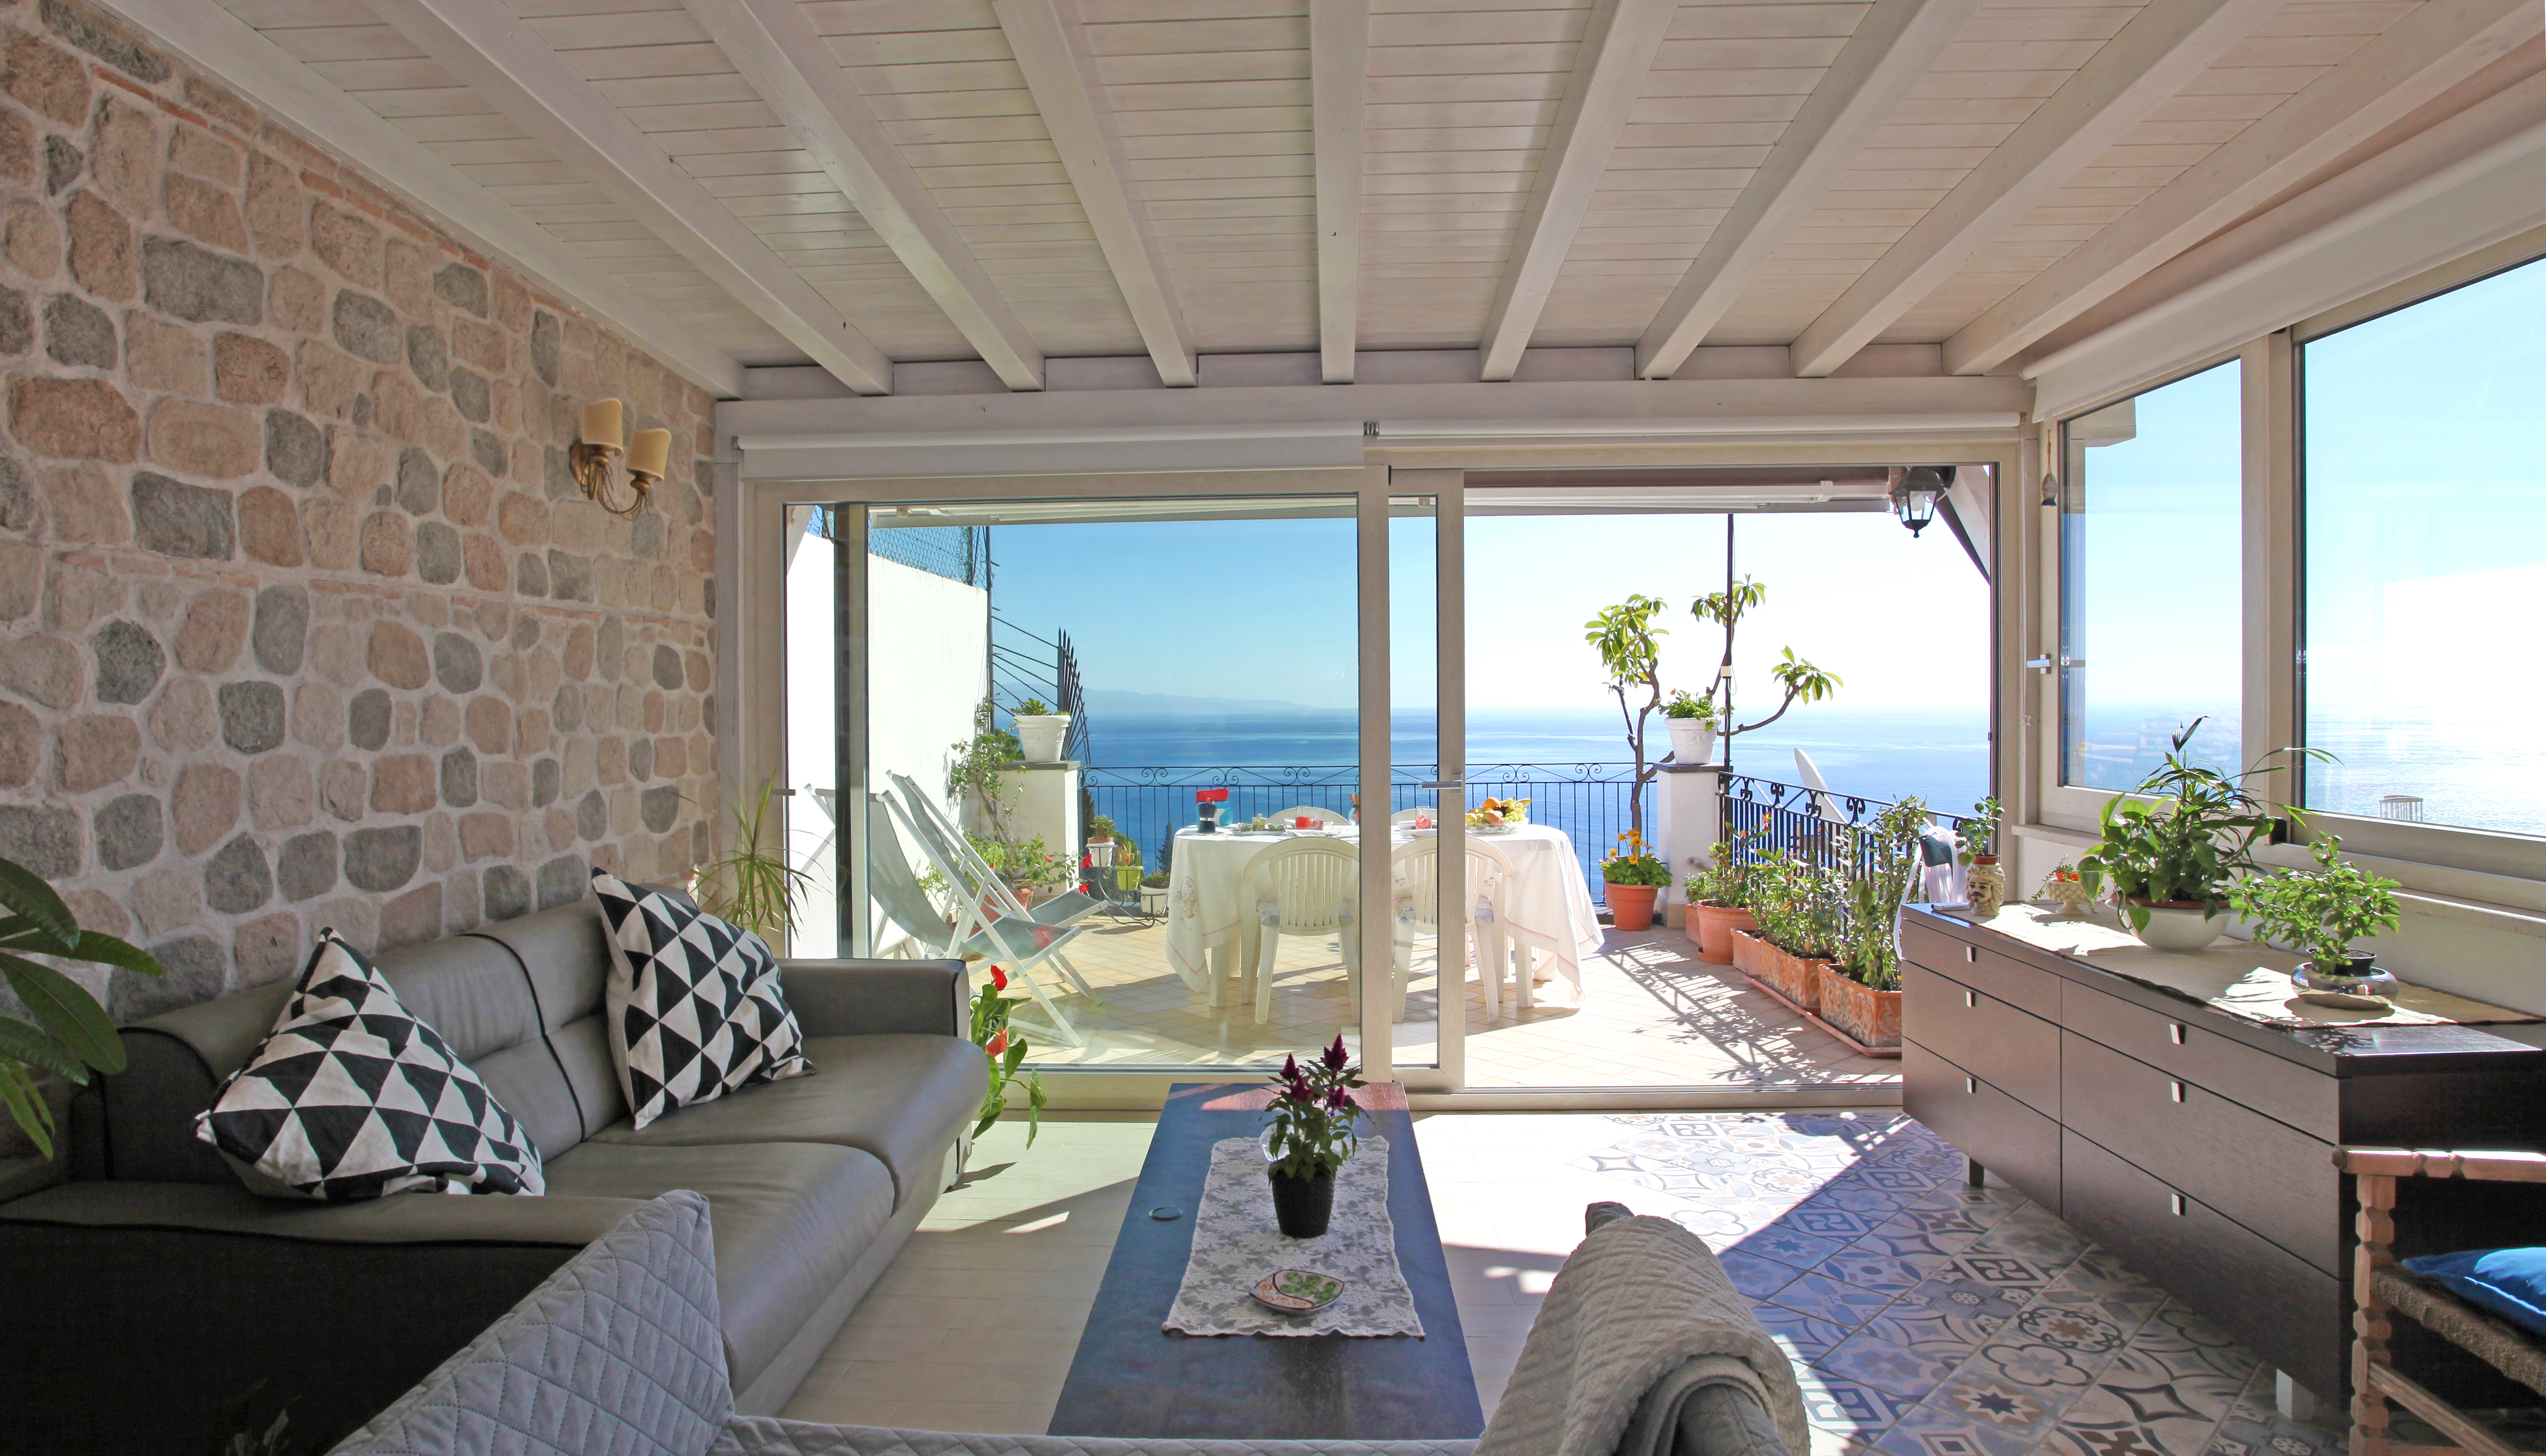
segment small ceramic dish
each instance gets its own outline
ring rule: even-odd
[[[1319,1272],[1297,1269],[1280,1269],[1268,1275],[1249,1290],[1252,1297],[1267,1308],[1288,1316],[1312,1315],[1329,1306],[1339,1298],[1345,1287],[1341,1280]]]

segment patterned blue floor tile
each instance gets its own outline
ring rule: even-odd
[[[1942,1313],[1970,1320],[1993,1332],[2010,1320],[2030,1298],[2030,1290],[2013,1291],[1966,1279],[1950,1268],[1929,1277],[1901,1297],[1906,1302],[1911,1302]]]
[[[1738,1247],[1741,1252],[1775,1260],[1801,1270],[1816,1269],[1842,1252],[1847,1241],[1821,1238],[1787,1226],[1780,1221],[1742,1239]]]
[[[1891,1310],[1867,1324],[1819,1362],[1825,1370],[1908,1397],[1920,1398],[1973,1353],[1992,1333],[1977,1322],[1898,1302]]]
[[[1914,1407],[1916,1402],[1811,1367],[1798,1370],[1808,1418],[1815,1426],[1869,1441]]]
[[[1767,1300],[1779,1290],[1802,1276],[1796,1268],[1749,1253],[1745,1248],[1726,1250],[1719,1256],[1719,1262],[1736,1289],[1746,1298],[1756,1302]]]
[[[1821,1263],[1818,1271],[1857,1286],[1884,1292],[1905,1293],[1925,1280],[1933,1270],[1909,1259],[1852,1248],[1833,1254]]]
[[[1755,1312],[1762,1326],[1799,1365],[1820,1362],[1830,1350],[1848,1337],[1848,1332],[1833,1324],[1772,1305],[1757,1307]]]
[[[1773,1297],[1774,1305],[1824,1320],[1851,1333],[1894,1303],[1894,1295],[1859,1288],[1819,1274],[1804,1273],[1783,1287]]]
[[[2035,1444],[2030,1434],[1999,1429],[1993,1421],[1973,1418],[1957,1410],[1921,1403],[1876,1440],[1877,1449],[1893,1456],[2027,1456]]]

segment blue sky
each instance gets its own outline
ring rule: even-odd
[[[1002,614],[1037,631],[1068,630],[1090,688],[1350,707],[1354,701],[1355,584],[1352,520],[997,526],[995,599]],[[1768,695],[1767,665],[1786,644],[1847,679],[1844,700],[1856,706],[1954,706],[1986,703],[1987,586],[1941,525],[1915,539],[1886,514],[1743,516],[1737,526],[1740,571],[1770,583],[1768,604],[1743,627],[1739,667],[1745,703]],[[1664,653],[1665,683],[1702,688],[1721,650],[1721,638],[1686,615],[1686,602],[1723,584],[1724,516],[1481,518],[1468,523],[1470,704],[1480,707],[1599,705],[1608,701],[1581,624],[1598,609],[1638,590],[1672,603]],[[1393,674],[1400,708],[1431,702],[1433,542],[1428,519],[1400,518],[1392,524]]]

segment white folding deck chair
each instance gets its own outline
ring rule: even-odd
[[[1284,935],[1339,934],[1348,987],[1358,1016],[1360,968],[1354,911],[1357,897],[1358,851],[1354,846],[1329,838],[1298,838],[1277,843],[1247,862],[1239,898],[1241,926],[1251,933],[1241,938],[1248,955],[1246,977],[1253,990],[1254,1019],[1260,1023],[1269,1019],[1278,944]]]
[[[900,803],[891,795],[872,795],[918,845],[932,865],[962,899],[955,922],[949,925],[920,887],[890,822],[877,822],[869,858],[870,888],[897,926],[914,940],[943,954],[997,961],[1014,982],[1021,982],[1050,1021],[1053,1034],[1071,1047],[1085,1047],[1086,1041],[1044,987],[1037,970],[1048,962],[1077,982],[1061,957],[1061,948],[1084,928],[1046,926],[1025,918],[984,910],[981,898],[965,890],[963,872],[932,842],[933,836],[912,821]]]
[[[1078,888],[1027,908],[1010,886],[907,775],[895,771],[889,775],[895,785],[905,816],[929,831],[941,847],[965,864],[972,878],[980,884],[985,894],[998,903],[1002,913],[1053,926],[1068,926],[1101,908],[1106,903]]]
[[[1410,979],[1414,930],[1432,929],[1436,939],[1436,986],[1445,1017],[1455,992],[1463,995],[1469,941],[1473,940],[1488,1017],[1499,1019],[1501,973],[1511,951],[1504,902],[1514,869],[1500,849],[1471,837],[1464,842],[1471,912],[1462,918],[1455,951],[1440,920],[1439,840],[1419,840],[1397,848],[1391,856],[1395,904],[1395,974],[1393,1021],[1403,1021]]]

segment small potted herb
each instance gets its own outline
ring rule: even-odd
[[[2231,893],[2229,902],[2259,938],[2307,955],[2294,978],[2302,988],[2353,993],[2393,989],[2394,977],[2377,966],[2374,953],[2354,954],[2352,942],[2399,927],[2402,912],[2394,892],[2400,885],[2339,858],[2339,840],[2329,834],[2311,848],[2316,867],[2248,877]]]
[[[1039,698],[1028,697],[1020,700],[1013,710],[1012,721],[1025,761],[1051,764],[1061,759],[1071,715],[1055,711]]]
[[[1662,707],[1674,762],[1682,767],[1712,763],[1718,721],[1712,694],[1693,696],[1684,689],[1676,689]]]
[[[1997,851],[1998,824],[2001,812],[2000,802],[1991,795],[1975,804],[1960,858],[1967,870],[1969,900],[1975,919],[1994,918],[2003,906],[2005,883]]]
[[[1170,877],[1166,871],[1161,870],[1143,875],[1139,882],[1142,910],[1145,915],[1163,916],[1167,910],[1167,900]]]
[[[2129,792],[2106,800],[2100,815],[2101,841],[2078,861],[2080,877],[2089,894],[2099,894],[2109,878],[2124,920],[2144,942],[2157,949],[2187,954],[2207,947],[2225,928],[2221,918],[2238,875],[2260,870],[2250,853],[2253,843],[2274,828],[2268,804],[2242,786],[2260,767],[2235,776],[2189,760],[2183,750],[2203,720],[2198,718],[2174,736],[2164,766]],[[2310,757],[2331,758],[2320,751],[2299,750]]]
[[[1750,876],[1757,857],[1756,844],[1764,832],[1754,830],[1737,834],[1711,848],[1706,865],[1688,877],[1683,887],[1687,902],[1687,931],[1700,960],[1718,965],[1732,962],[1734,932],[1756,928],[1757,922],[1750,907]]]
[[[1364,1085],[1358,1067],[1352,1066],[1340,1033],[1315,1062],[1305,1068],[1292,1056],[1271,1080],[1275,1084],[1263,1144],[1278,1227],[1287,1238],[1310,1239],[1324,1235],[1331,1217],[1335,1174],[1357,1149],[1356,1125],[1361,1110],[1349,1092]]]
[[[1601,859],[1606,901],[1616,928],[1624,931],[1649,930],[1659,891],[1670,879],[1668,868],[1659,858],[1649,851],[1640,833],[1631,829],[1617,837],[1622,848]]]

